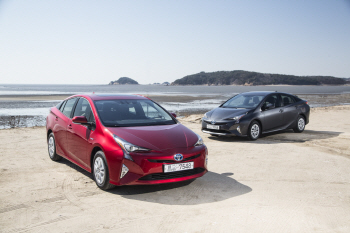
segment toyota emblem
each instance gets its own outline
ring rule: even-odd
[[[212,122],[211,120],[211,124],[215,124],[217,122],[213,120]]]
[[[183,160],[183,155],[181,154],[175,154],[174,157],[175,162],[176,161],[180,161]]]

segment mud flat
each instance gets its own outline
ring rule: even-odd
[[[0,232],[250,232],[350,232],[350,124],[348,120],[350,115],[350,106],[333,106],[312,109],[310,121],[303,133],[297,134],[290,130],[280,133],[265,135],[257,141],[252,142],[242,138],[213,137],[201,132],[199,121],[202,115],[194,115],[181,119],[182,123],[202,136],[209,150],[209,171],[205,176],[191,182],[150,186],[124,186],[105,192],[98,189],[89,174],[66,160],[59,162],[52,162],[47,154],[45,128],[41,127],[0,130],[0,172]]]

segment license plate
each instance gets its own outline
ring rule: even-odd
[[[164,173],[179,171],[185,170],[189,170],[194,168],[194,162],[187,162],[189,163],[184,163],[174,164],[164,165]]]
[[[218,130],[220,129],[220,126],[219,125],[215,125],[207,124],[207,128],[209,129],[213,129]]]

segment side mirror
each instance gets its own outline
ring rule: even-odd
[[[267,110],[275,108],[274,107],[274,105],[270,103],[266,104],[264,104],[262,110]]]
[[[88,122],[86,117],[84,116],[75,116],[74,118],[73,116],[72,122],[76,124],[89,125],[91,124]]]
[[[171,113],[171,115],[175,118],[177,118],[177,115],[175,113]]]

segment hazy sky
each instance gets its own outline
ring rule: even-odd
[[[104,84],[124,76],[132,78],[142,84],[167,81],[171,82],[190,74],[202,72],[241,70],[299,75],[330,75],[338,77],[350,77],[350,0],[258,0],[254,1],[246,0],[211,0],[142,1],[66,0],[0,0],[0,83],[25,84]]]

